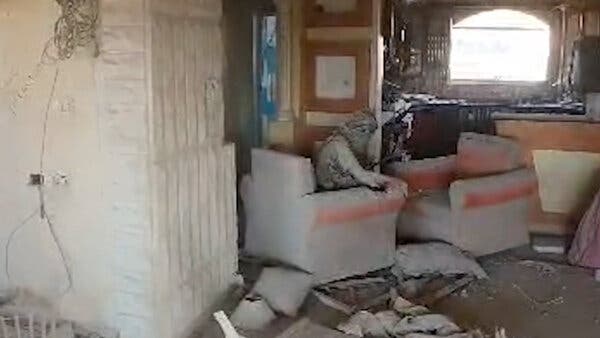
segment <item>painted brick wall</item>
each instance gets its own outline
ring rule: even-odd
[[[147,0],[100,0],[101,21],[98,33],[99,56],[93,47],[79,50],[72,59],[56,65],[38,66],[40,54],[51,35],[59,10],[54,1],[24,0],[0,0],[0,218],[0,244],[4,249],[11,237],[8,264],[5,268],[5,249],[0,250],[0,280],[0,289],[18,286],[27,288],[53,302],[63,317],[117,328],[123,338],[180,338],[198,318],[206,318],[207,310],[229,285],[236,270],[235,191],[233,148],[223,144],[223,104],[221,84],[220,1],[162,1],[152,4]],[[57,185],[50,182],[46,188],[47,212],[52,219],[72,273],[73,287],[64,293],[68,283],[63,265],[46,223],[35,214],[39,207],[37,188],[27,185],[28,175],[39,170],[44,113],[57,70],[56,92],[50,103],[44,172],[50,177],[60,172],[67,174],[69,184]],[[14,100],[26,85],[24,97]],[[161,54],[170,49],[174,55]]]

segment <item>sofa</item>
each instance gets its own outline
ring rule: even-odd
[[[410,197],[398,221],[397,230],[398,238],[403,241],[424,241],[437,240],[447,242],[470,252],[476,256],[486,255],[527,244],[529,240],[528,227],[533,198],[538,191],[535,171],[524,167],[524,158],[522,149],[516,142],[495,136],[472,133],[462,133],[457,146],[457,154],[440,158],[390,163],[384,169],[385,174],[405,180],[409,187]]]
[[[397,219],[406,199],[406,185],[398,180],[396,185],[384,192],[373,191],[367,188],[355,188],[338,191],[318,192],[311,159],[265,149],[252,149],[252,173],[242,179],[241,191],[246,217],[245,254],[275,260],[311,273],[316,284],[366,273],[391,266],[394,262],[396,225]]]

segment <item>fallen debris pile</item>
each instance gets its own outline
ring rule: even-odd
[[[427,308],[419,305],[415,305],[402,297],[398,297],[390,304],[391,310],[382,311],[375,314],[367,311],[361,311],[352,316],[347,322],[340,324],[337,328],[344,333],[360,337],[366,336],[392,338],[393,337],[401,338],[410,337],[414,338],[419,337],[433,337],[476,338],[485,337],[478,331],[466,332],[444,315],[431,313]]]
[[[16,288],[17,289],[5,290],[0,291],[0,338],[117,338],[119,333],[112,329],[88,326],[77,322],[61,318],[51,302],[33,293],[26,289]]]
[[[282,268],[264,268],[258,280],[255,284],[250,293],[241,301],[231,316],[231,324],[235,327],[241,330],[249,330],[256,331],[261,330],[277,318],[276,312],[289,317],[296,317],[299,309],[304,302],[312,286],[312,276],[304,272]],[[224,320],[221,315],[221,322]]]
[[[262,331],[281,315],[288,317],[296,317],[310,292],[316,302],[336,311],[347,320],[337,326],[337,330],[316,324],[305,318],[298,321],[278,338],[331,337],[363,337],[408,338],[444,337],[457,338],[486,338],[480,331],[466,331],[444,315],[432,313],[428,307],[440,300],[464,288],[477,279],[487,279],[487,274],[475,260],[459,249],[448,244],[435,242],[431,243],[400,246],[397,250],[395,265],[391,268],[371,273],[365,276],[356,276],[322,285],[314,286],[312,276],[304,272],[277,267],[264,268],[257,281],[231,315],[231,322],[224,313],[216,313],[215,317],[228,337],[236,338],[241,337],[234,329],[239,329],[243,334]],[[499,332],[496,338],[506,338]]]

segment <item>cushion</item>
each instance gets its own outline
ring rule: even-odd
[[[281,268],[264,268],[258,280],[253,289],[253,293],[260,296],[276,311],[291,317],[295,317],[299,309],[302,305],[311,288],[313,280],[312,276],[304,272]]]
[[[314,192],[316,188],[316,181],[312,164],[310,159],[295,155],[264,149],[252,148],[252,178],[256,185],[270,189],[275,189],[278,194],[283,193],[297,197],[303,196]]]
[[[522,150],[519,144],[511,140],[496,136],[472,133],[463,133],[459,140],[457,152],[457,176],[460,178],[467,178],[487,176],[514,170],[522,167],[524,163]]]
[[[409,162],[394,162],[389,164],[384,168],[384,172],[389,175],[404,180],[408,185],[411,192],[416,192],[424,190],[432,190],[447,189],[455,179],[456,175],[456,155],[434,158],[430,159],[407,161]]]

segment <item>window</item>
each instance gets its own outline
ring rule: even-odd
[[[548,64],[550,49],[550,26],[532,15],[512,10],[493,10],[479,13],[471,16],[453,25],[451,34],[451,44],[450,77],[453,82],[469,81],[482,82],[541,82],[547,80]]]

